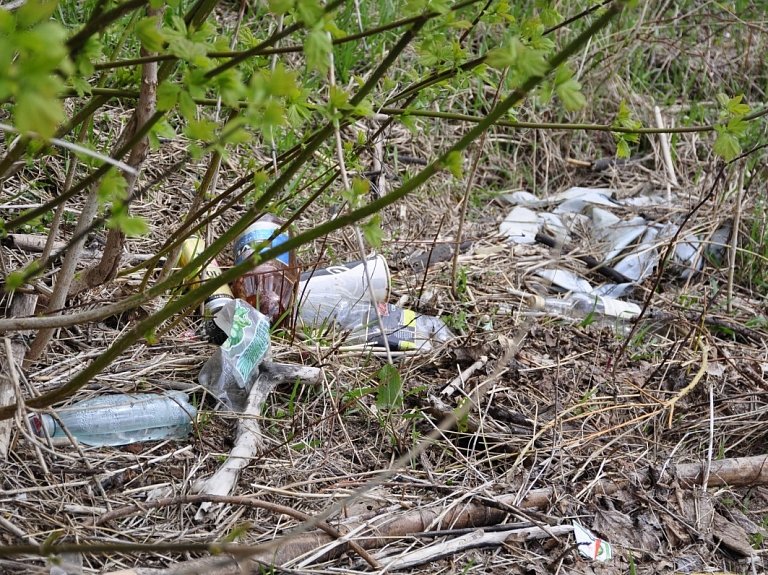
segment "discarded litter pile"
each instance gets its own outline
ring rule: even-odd
[[[382,256],[372,256],[368,260],[311,270],[300,276],[295,253],[290,251],[258,265],[235,281],[232,287],[222,286],[204,301],[203,338],[219,346],[199,372],[199,381],[216,399],[223,409],[256,416],[264,399],[275,383],[275,378],[260,383],[260,366],[271,359],[271,328],[300,326],[305,337],[325,336],[329,329],[336,328],[343,344],[408,352],[428,352],[435,344],[449,342],[454,337],[440,318],[421,315],[388,303],[390,278],[387,262]],[[182,392],[163,395],[151,394],[102,396],[62,409],[55,417],[48,414],[33,415],[31,421],[36,435],[54,438],[72,436],[87,445],[121,445],[150,440],[184,437],[192,431],[196,410]],[[283,244],[288,238],[283,221],[270,214],[255,220],[235,242],[235,263],[246,261],[258,248],[262,251]],[[184,241],[180,258],[182,264],[188,264],[206,248],[203,240],[195,235]],[[187,283],[194,287],[222,273],[216,261],[212,260],[204,269],[197,270]],[[252,403],[254,393],[263,399],[257,406]],[[256,455],[251,448],[243,458]]]
[[[595,317],[629,319],[642,311],[636,303],[618,300],[632,295],[635,288],[651,275],[660,263],[665,247],[678,234],[679,225],[663,217],[658,221],[635,213],[656,209],[670,211],[673,205],[660,195],[642,196],[620,200],[614,198],[617,190],[574,187],[548,199],[540,199],[530,193],[521,191],[503,195],[504,200],[514,206],[500,226],[500,232],[516,244],[540,243],[569,252],[578,250],[578,257],[585,265],[584,272],[590,271],[608,280],[595,287],[581,275],[560,267],[536,270],[535,275],[545,281],[549,290],[558,293],[569,292],[565,299],[532,297],[526,301],[530,306],[553,315],[584,317],[591,312]],[[708,234],[690,235],[677,239],[672,254],[672,268],[681,280],[690,278],[703,268],[706,259],[718,261],[723,256],[731,231],[730,222],[724,222]]]

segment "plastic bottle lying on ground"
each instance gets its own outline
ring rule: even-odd
[[[302,301],[310,297],[312,293],[326,293],[339,294],[361,300],[370,299],[377,301],[387,301],[389,296],[390,280],[389,268],[385,258],[379,254],[368,258],[365,262],[358,260],[338,265],[331,265],[301,273],[298,292],[299,297]],[[369,286],[369,277],[373,293],[372,299]]]
[[[596,319],[601,317],[610,318],[617,318],[621,320],[628,320],[640,314],[641,308],[636,304],[619,300],[605,296],[600,296],[573,292],[562,298],[542,298],[543,304],[539,301],[535,308],[540,306],[544,310],[575,318],[585,318],[592,314]]]
[[[636,304],[619,300],[606,296],[599,296],[583,293],[573,292],[562,298],[536,296],[532,295],[526,296],[526,303],[533,311],[534,315],[558,316],[580,320],[585,320],[589,319],[589,323],[599,327],[609,327],[613,329],[619,334],[627,334],[631,329],[631,321],[640,314],[641,308]]]
[[[94,446],[115,446],[145,441],[182,438],[192,431],[197,409],[188,402],[188,395],[179,391],[168,391],[161,394],[131,394],[105,395],[82,401],[65,408],[57,409],[56,413],[71,435],[84,444]],[[30,417],[34,431],[38,436],[45,437],[44,428],[51,438],[66,437],[64,430],[50,414],[35,414]]]
[[[342,330],[349,333],[345,340],[345,344],[369,344],[383,348],[385,336],[391,350],[406,351],[411,350],[430,351],[436,343],[444,343],[452,340],[454,336],[442,320],[433,316],[424,315],[386,303],[372,303],[366,299],[355,299],[336,294],[320,293],[312,293],[304,299],[298,313],[299,318],[304,325],[317,328],[333,322]],[[374,306],[378,306],[378,310],[384,325],[384,335],[381,331]]]

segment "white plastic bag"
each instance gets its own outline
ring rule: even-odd
[[[234,299],[223,307],[215,317],[215,322],[229,337],[224,343],[205,364],[198,376],[200,383],[204,386],[228,408],[233,411],[242,411],[246,403],[250,391],[259,374],[259,365],[262,361],[271,359],[270,325],[268,318],[243,300]]]

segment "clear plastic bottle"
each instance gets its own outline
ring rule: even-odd
[[[82,401],[65,408],[57,409],[56,413],[71,434],[80,442],[91,446],[122,445],[139,442],[184,437],[192,431],[197,409],[189,403],[187,394],[179,391],[168,391],[161,394],[131,394],[105,395]],[[52,438],[67,436],[52,416],[44,413],[31,415],[31,422],[36,435],[45,436],[44,428]]]
[[[235,281],[232,286],[235,297],[246,301],[266,316],[272,325],[290,323],[291,315],[290,311],[295,298],[296,289],[299,279],[299,270],[296,260],[295,252],[292,250],[279,255],[274,259],[261,263]],[[252,223],[235,241],[235,263],[239,264],[253,255],[255,245],[272,239],[269,246],[261,251],[278,246],[288,240],[290,236],[287,231],[277,234],[278,230],[284,225],[284,221],[271,214],[265,214]]]
[[[365,263],[361,259],[343,264],[333,265],[308,271],[300,275],[298,295],[302,300],[311,297],[312,292],[341,294],[358,299],[373,299],[377,301],[388,301],[390,286],[390,274],[388,265],[385,258],[379,254],[368,258]],[[373,298],[370,297],[373,290]]]
[[[572,292],[563,298],[545,298],[535,297],[537,301],[533,303],[533,308],[542,309],[551,314],[556,314],[568,317],[579,318],[587,318],[591,313],[594,319],[602,319],[612,321],[617,320],[628,320],[640,314],[641,308],[636,304],[619,300],[606,296],[600,296],[583,293]]]
[[[354,299],[339,294],[313,293],[303,301],[298,314],[304,325],[311,327],[321,327],[333,321],[339,329],[350,332],[345,340],[346,344],[369,344],[380,347],[385,345],[374,307],[377,306],[383,322],[386,336],[390,349],[402,351],[411,350],[430,351],[435,343],[443,343],[452,340],[454,336],[442,320],[433,316],[417,314],[416,312],[383,302],[373,303],[366,299]]]

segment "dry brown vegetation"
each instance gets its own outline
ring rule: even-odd
[[[377,374],[386,359],[363,351],[340,351],[333,337],[312,340],[299,330],[276,332],[272,342],[275,362],[322,367],[320,384],[280,385],[269,397],[261,417],[263,451],[240,474],[234,494],[218,500],[204,521],[194,518],[205,498],[193,495],[194,482],[213,474],[232,447],[236,416],[219,412],[197,384],[197,374],[214,347],[190,335],[202,323],[198,312],[167,322],[154,341],[136,344],[71,399],[77,400],[105,392],[181,389],[194,393],[201,406],[194,438],[110,448],[47,444],[31,439],[22,407],[14,419],[8,458],[0,463],[0,544],[42,544],[55,533],[57,544],[104,544],[106,549],[58,558],[82,563],[82,573],[238,573],[240,568],[279,573],[382,572],[383,561],[422,549],[427,559],[406,571],[417,573],[657,573],[763,573],[768,532],[767,415],[764,234],[764,165],[756,161],[743,181],[746,160],[726,166],[712,154],[712,134],[675,134],[676,201],[642,212],[648,218],[681,223],[705,241],[739,212],[740,222],[732,297],[728,302],[729,264],[708,262],[701,272],[685,280],[671,265],[644,281],[630,298],[650,308],[631,332],[531,313],[520,293],[545,293],[551,288],[532,272],[542,268],[565,268],[600,283],[577,256],[599,254],[587,231],[574,227],[570,253],[537,244],[515,245],[497,232],[510,208],[502,194],[523,188],[545,199],[572,186],[615,188],[620,199],[666,189],[667,178],[657,137],[643,138],[636,162],[596,171],[587,166],[616,152],[610,132],[495,128],[465,155],[465,180],[441,173],[422,189],[382,212],[383,251],[393,271],[391,302],[449,319],[456,341],[429,354],[397,355],[404,404],[385,409],[377,403]],[[595,57],[626,40],[607,36],[580,56],[591,105],[570,120],[609,124],[623,98],[646,126],[654,126],[653,107],[633,73],[644,63],[669,85],[686,81],[687,93],[661,111],[676,126],[703,118],[716,103],[699,74],[750,94],[750,104],[765,94],[765,21],[734,29],[728,43],[713,43],[738,17],[700,11],[689,17],[658,7],[645,9],[616,58]],[[187,159],[183,143],[169,142],[148,156],[139,181],[148,182],[182,160],[183,166],[131,207],[150,224],[148,235],[127,239],[119,277],[69,299],[68,311],[95,309],[140,290],[145,271],[128,269],[152,256],[187,214],[208,161]],[[169,294],[142,307],[98,321],[58,329],[42,357],[4,372],[27,399],[60,387],[131,327],[167,303]],[[463,123],[423,118],[416,135],[396,123],[383,133],[384,169],[391,187],[421,168],[395,159],[404,156],[430,161],[467,129]],[[28,188],[42,204],[56,194],[66,174],[65,158],[49,156],[41,163],[28,162],[4,180],[4,193]],[[357,243],[348,228],[298,250],[302,268],[358,258]],[[614,559],[605,565],[580,558],[571,533],[556,529],[576,519],[613,545]],[[503,525],[523,531],[543,529],[533,540],[519,534],[482,546],[443,551],[436,546],[466,534],[462,529]],[[243,146],[221,167],[217,190],[225,190],[252,166],[271,161],[268,149]],[[31,553],[0,557],[0,573],[49,573],[52,560]],[[328,194],[297,218],[296,228],[304,231],[336,215],[339,197]],[[450,257],[422,269],[412,259],[471,240],[459,256],[456,295]],[[2,248],[3,273],[22,268],[37,256],[6,241]],[[108,142],[128,119],[130,104],[119,103],[97,128]],[[478,96],[469,88],[452,94],[444,109],[470,113]],[[526,101],[516,119],[534,122],[554,121],[551,111]],[[367,119],[342,132],[346,142],[376,131],[379,122]],[[212,223],[208,237],[216,237],[240,216],[234,208]],[[234,540],[240,551],[212,556],[203,545]],[[467,175],[476,162],[465,223],[459,226]],[[467,417],[443,428],[464,397],[472,402]],[[316,154],[317,170],[336,165],[331,149]],[[103,250],[106,231],[91,234],[85,250]],[[30,332],[7,332],[6,342],[25,348]],[[43,302],[56,266],[36,284]],[[119,549],[122,543],[166,546],[165,550]],[[318,515],[334,529],[322,532],[305,520]],[[672,35],[698,25],[699,42]],[[370,556],[336,538],[349,534]],[[67,211],[77,215],[82,200],[67,202]],[[62,241],[73,233],[65,212]],[[11,318],[12,294],[1,300]],[[220,264],[232,265],[231,253],[221,253]],[[687,50],[688,73],[677,65]],[[452,381],[459,392],[443,393]],[[610,81],[595,81],[611,69]],[[279,549],[258,546],[279,541]]]

